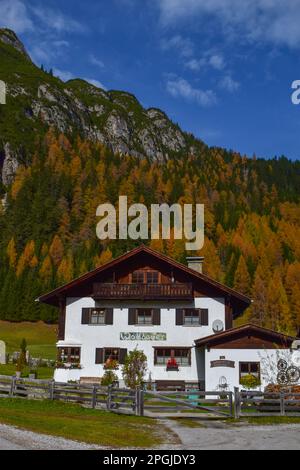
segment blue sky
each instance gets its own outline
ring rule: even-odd
[[[108,89],[120,89],[134,93],[145,107],[159,107],[184,129],[193,133],[210,145],[222,146],[252,156],[270,157],[284,155],[292,159],[300,158],[299,138],[300,130],[300,106],[293,105],[291,99],[291,83],[300,78],[300,0],[88,0],[84,2],[77,0],[51,1],[0,0],[0,25],[12,28],[18,33],[36,63],[52,69],[64,80],[75,77],[84,78]]]

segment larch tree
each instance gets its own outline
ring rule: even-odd
[[[239,261],[237,267],[234,278],[234,289],[246,295],[250,295],[251,291],[251,280],[248,269],[247,265],[243,256],[244,255],[240,255]]]

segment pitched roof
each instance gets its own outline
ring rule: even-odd
[[[251,303],[251,299],[244,295],[212,279],[205,274],[199,273],[183,264],[178,262],[171,258],[144,245],[138,247],[99,267],[92,271],[87,273],[72,281],[38,298],[37,301],[48,304],[58,306],[59,302],[59,298],[67,296],[74,288],[84,284],[96,277],[100,274],[113,268],[124,262],[126,262],[133,258],[146,254],[162,262],[166,263],[172,267],[186,273],[192,280],[200,282],[215,289],[216,291],[220,293],[220,297],[227,296],[231,299],[233,306],[236,304],[241,311],[245,310]],[[69,295],[71,297],[74,295]]]
[[[199,347],[204,346],[211,347],[228,342],[230,342],[238,338],[251,336],[263,338],[267,338],[269,341],[273,341],[276,344],[284,344],[289,348],[296,338],[291,336],[280,333],[270,329],[260,327],[256,325],[252,324],[247,324],[236,328],[232,328],[225,331],[196,340],[195,341],[196,346]]]

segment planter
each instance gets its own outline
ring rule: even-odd
[[[179,371],[179,367],[177,366],[170,366],[166,368],[167,372],[172,371],[177,371],[177,372]]]

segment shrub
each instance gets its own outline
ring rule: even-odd
[[[143,351],[140,351],[136,349],[134,351],[130,351],[126,357],[122,372],[123,377],[126,387],[131,388],[129,389],[134,389],[138,387],[142,387],[144,381],[144,377],[147,369],[147,358]]]
[[[109,386],[114,384],[118,379],[117,375],[111,370],[107,370],[101,380],[101,385],[104,386]]]
[[[260,379],[255,376],[251,374],[247,375],[246,375],[240,379],[240,385],[241,385],[247,389],[249,390],[254,389],[260,386],[261,384],[261,383]]]

